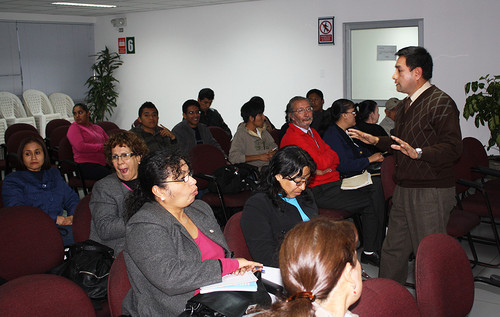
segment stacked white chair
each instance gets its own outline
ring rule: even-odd
[[[0,144],[3,145],[5,144],[5,131],[6,131],[8,126],[5,118],[0,118]],[[2,145],[0,148],[0,160],[4,159],[4,148]]]
[[[0,117],[4,118],[8,126],[12,125],[16,123],[26,123],[36,127],[35,117],[28,117],[21,101],[17,96],[9,92],[0,92]]]
[[[49,99],[53,107],[55,113],[59,113],[62,119],[65,119],[71,122],[74,122],[74,118],[72,113],[74,105],[74,102],[70,96],[66,94],[62,93],[53,93],[49,95]]]
[[[23,97],[28,114],[33,116],[36,122],[36,126],[41,136],[44,138],[46,137],[45,132],[45,127],[48,122],[54,119],[60,119],[61,115],[58,113],[55,114],[49,99],[43,92],[34,89],[30,89],[23,92]]]

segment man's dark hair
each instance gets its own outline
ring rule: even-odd
[[[259,114],[263,114],[264,112],[264,104],[262,104],[256,101],[251,99],[251,100],[245,103],[241,108],[241,112],[240,112],[244,122],[246,123],[248,122],[250,117],[256,118],[255,117]]]
[[[185,101],[183,105],[182,106],[182,110],[184,114],[187,114],[188,108],[188,107],[192,106],[196,106],[200,111],[200,106],[199,102],[193,99],[188,99],[190,100]]]
[[[204,88],[200,90],[198,96],[198,100],[209,99],[209,100],[213,100],[215,95],[213,90],[209,88]]]
[[[433,66],[433,62],[431,56],[425,48],[416,46],[409,46],[411,47],[406,47],[399,50],[395,55],[400,56],[404,56],[406,59],[406,65],[411,71],[417,67],[422,67],[422,77],[427,80],[429,80],[432,78]]]
[[[138,114],[140,118],[142,114],[142,113],[146,108],[151,109],[155,109],[158,113],[158,110],[155,105],[151,102],[149,101],[147,101],[143,103],[139,109]]]
[[[306,96],[308,99],[311,94],[315,94],[317,95],[322,99],[324,99],[324,95],[323,95],[322,91],[321,91],[318,89],[312,89],[308,91],[306,95]]]

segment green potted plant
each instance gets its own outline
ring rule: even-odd
[[[118,53],[110,51],[106,45],[105,49],[96,54],[96,61],[92,66],[93,76],[87,79],[85,84],[89,89],[87,93],[86,101],[88,104],[91,115],[90,120],[93,122],[100,122],[108,119],[108,115],[111,115],[117,106],[116,99],[117,101],[118,94],[115,89],[115,83],[120,82],[113,76],[113,72],[123,64]]]
[[[487,125],[491,133],[488,145],[488,150],[493,146],[500,146],[500,75],[490,76],[489,74],[485,76],[480,77],[478,81],[469,82],[465,84],[466,101],[463,113],[464,118],[475,117],[475,123],[476,127]]]

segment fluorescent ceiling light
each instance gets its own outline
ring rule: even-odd
[[[79,3],[65,2],[54,2],[53,5],[73,6],[91,7],[102,8],[114,8],[117,6],[115,5],[94,4]]]

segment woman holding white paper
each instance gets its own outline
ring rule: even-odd
[[[128,221],[126,227],[126,246],[124,250],[124,256],[131,285],[131,289],[123,301],[124,314],[135,316],[177,316],[184,310],[187,300],[197,293],[200,287],[221,282],[222,276],[234,272],[239,274],[263,265],[240,258],[232,260],[227,244],[210,207],[202,201],[195,201],[197,190],[196,181],[192,176],[187,159],[177,153],[166,151],[158,151],[143,158],[139,167],[139,186],[127,200]]]

